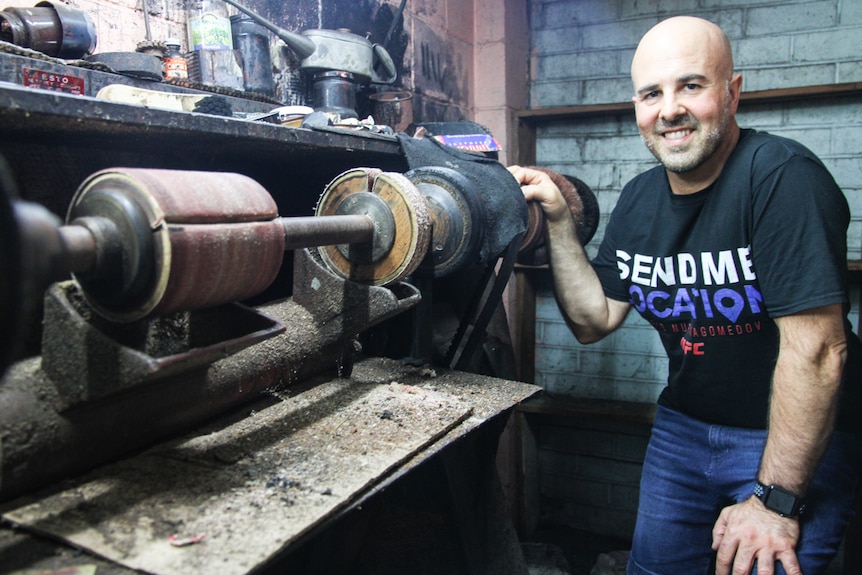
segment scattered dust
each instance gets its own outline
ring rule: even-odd
[[[429,379],[427,368],[408,367],[396,361],[377,358],[356,363],[351,379],[335,379],[312,385],[223,427],[211,424],[195,434],[160,445],[135,457],[100,468],[39,499],[25,498],[8,506],[2,518],[29,530],[50,535],[127,567],[161,575],[200,573],[240,574],[252,570],[320,524],[330,520],[374,489],[437,451],[452,440],[538,391],[535,386],[454,371],[440,371]]]

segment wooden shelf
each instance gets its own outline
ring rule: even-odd
[[[739,98],[742,103],[753,104],[849,95],[862,93],[862,81],[845,83],[821,85],[743,92]],[[633,111],[633,105],[630,101],[621,102],[539,108],[534,108],[517,112],[516,117],[525,122],[532,123],[625,113]]]

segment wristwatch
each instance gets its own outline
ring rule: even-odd
[[[765,485],[759,481],[755,482],[754,495],[761,500],[766,508],[777,513],[783,517],[798,517],[805,511],[805,505],[803,499],[792,492],[785,489],[777,485]]]

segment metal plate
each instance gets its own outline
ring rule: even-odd
[[[134,52],[106,52],[87,56],[84,60],[105,64],[117,73],[135,78],[161,81],[163,78],[162,61],[156,55]]]
[[[391,211],[384,201],[372,193],[360,192],[346,197],[336,210],[336,215],[366,215],[371,218],[374,223],[374,232],[371,243],[340,244],[336,247],[346,259],[359,264],[372,264],[383,259],[392,249],[395,236],[395,221]]]

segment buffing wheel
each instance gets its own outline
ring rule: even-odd
[[[545,172],[559,189],[568,206],[577,229],[578,239],[583,247],[591,241],[598,227],[600,215],[600,209],[594,192],[582,181],[576,177],[562,174],[543,167],[528,166],[532,169]],[[537,201],[530,201],[528,205],[528,230],[522,242],[518,257],[518,263],[525,265],[546,265],[549,261],[549,255],[546,243],[546,223],[543,210]]]
[[[324,246],[317,249],[325,266],[340,277],[376,286],[387,285],[400,281],[415,271],[427,253],[431,234],[431,221],[425,201],[415,185],[403,175],[370,168],[356,168],[340,174],[327,186],[318,202],[316,216],[353,215],[366,215],[374,221],[374,240],[369,244]]]
[[[453,169],[439,166],[427,166],[414,169],[404,175],[415,184],[426,201],[432,221],[432,238],[429,252],[416,272],[439,278],[447,276],[478,260],[478,253],[483,234],[482,222],[486,219],[477,187],[465,176]]]

